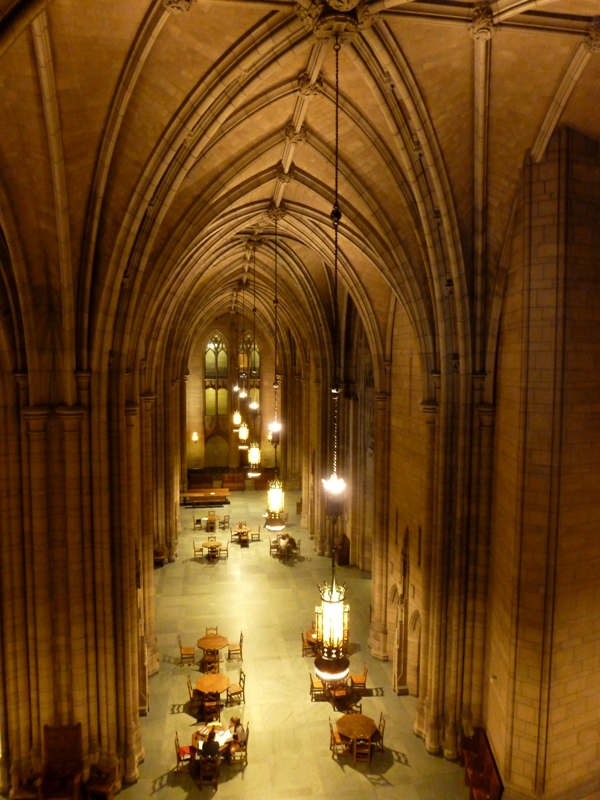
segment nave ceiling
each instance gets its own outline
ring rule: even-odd
[[[240,306],[240,286],[250,289],[253,265],[249,242],[256,244],[259,322],[271,336],[275,215],[277,219],[281,314],[304,354],[322,351],[331,316],[333,241],[330,213],[333,200],[335,123],[335,60],[326,17],[332,10],[313,0],[139,0],[88,2],[0,2],[0,90],[2,109],[0,148],[0,217],[9,255],[3,256],[3,348],[12,368],[42,375],[52,368],[48,328],[64,354],[64,375],[103,364],[111,350],[124,352],[129,363],[184,356],[205,321]],[[600,138],[600,1],[505,0],[489,4],[363,0],[345,16],[340,56],[339,189],[343,217],[340,232],[340,280],[359,312],[374,358],[376,381],[381,388],[395,302],[403,304],[419,342],[425,374],[438,369],[457,352],[466,368],[482,371],[498,311],[499,271],[521,167],[528,152],[540,161],[551,133],[564,124]],[[354,15],[357,31],[348,35],[348,14]]]

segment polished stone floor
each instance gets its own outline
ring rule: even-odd
[[[314,664],[301,656],[301,630],[311,627],[314,607],[319,601],[318,585],[330,577],[330,560],[314,554],[306,530],[301,530],[295,512],[297,496],[286,493],[290,535],[301,539],[301,559],[284,564],[269,556],[267,540],[252,543],[247,550],[231,543],[229,558],[215,563],[193,559],[193,539],[206,537],[193,530],[192,509],[181,509],[181,530],[176,561],[156,569],[156,616],[160,671],[150,679],[150,711],[141,721],[146,758],[140,766],[139,782],[123,789],[124,800],[208,798],[215,793],[211,787],[200,789],[189,774],[175,771],[174,732],[178,732],[181,744],[187,744],[198,724],[186,711],[188,674],[194,683],[200,674],[196,668],[179,667],[178,633],[185,644],[193,644],[213,624],[233,642],[244,630],[244,670],[247,676],[246,703],[235,710],[224,709],[221,718],[226,722],[236,712],[250,727],[247,768],[223,766],[217,794],[225,800],[279,800],[302,797],[335,800],[366,800],[370,798],[392,798],[402,800],[467,800],[460,766],[427,754],[421,740],[412,733],[414,698],[396,696],[391,687],[391,665],[371,658],[367,644],[371,575],[349,566],[337,569],[337,578],[347,584],[350,609],[351,672],[360,672],[368,663],[368,696],[362,699],[364,713],[378,720],[382,710],[386,718],[385,753],[375,753],[370,765],[332,759],[329,747],[329,723],[339,716],[327,702],[310,702],[309,674]],[[230,513],[233,525],[242,519],[257,529],[266,503],[265,492],[233,492],[230,508],[218,509],[217,514]],[[239,663],[222,662],[221,667],[233,680],[239,677]]]

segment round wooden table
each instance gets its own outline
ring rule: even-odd
[[[201,692],[207,694],[219,694],[228,689],[230,685],[230,679],[226,674],[216,673],[210,673],[204,675],[197,679],[196,688]]]
[[[202,542],[202,547],[208,549],[208,558],[217,557],[218,559],[221,542],[216,540],[208,541],[209,540]]]
[[[210,634],[204,636],[197,640],[197,647],[206,651],[215,650],[219,650],[228,645],[228,641],[227,637],[220,635]]]
[[[360,714],[345,714],[336,721],[336,728],[340,734],[352,740],[361,739],[370,739],[378,729],[375,721],[367,716]]]

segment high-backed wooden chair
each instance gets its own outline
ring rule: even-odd
[[[195,646],[183,646],[182,641],[180,636],[178,636],[179,649],[180,653],[180,666],[189,665],[195,665]]]
[[[340,755],[351,755],[352,741],[341,736],[338,731],[334,728],[330,718],[329,722],[330,732],[330,748],[333,758]]]
[[[233,742],[230,751],[230,755],[231,763],[240,763],[245,768],[248,762],[248,753],[249,731],[249,721],[246,726],[246,736],[244,742]]]
[[[309,673],[310,681],[310,689],[311,701],[321,700],[325,700],[325,688],[323,682],[317,677],[313,678],[312,674]]]
[[[206,522],[206,530],[209,532],[214,532],[216,529],[217,520],[214,512],[209,512]]]
[[[315,654],[313,646],[309,643],[308,643],[306,639],[303,631],[301,629],[302,652],[302,656],[313,657]]]
[[[210,650],[206,650],[202,662],[202,668],[205,673],[220,673],[220,657],[218,651]]]
[[[199,783],[200,787],[211,785],[216,788],[218,787],[220,772],[220,757],[218,754],[213,756],[203,756],[200,760]]]
[[[192,762],[193,752],[191,746],[180,746],[180,744],[177,731],[175,734],[176,770],[178,771],[189,770]]]
[[[193,539],[193,545],[194,559],[198,558],[202,559],[203,555],[203,551],[202,542],[200,539]]]
[[[205,631],[206,635],[218,635],[218,626],[206,626]]]
[[[239,643],[228,643],[228,653],[227,660],[230,661],[236,659],[243,661],[243,632],[241,632],[240,635]]]
[[[362,674],[350,674],[349,677],[351,689],[363,695],[366,691],[366,683],[368,671],[368,666],[366,663]]]
[[[273,557],[279,557],[279,541],[278,537],[269,539],[269,555]]]
[[[359,739],[354,740],[353,756],[354,764],[358,762],[364,762],[370,764],[371,758],[371,741],[368,739]]]
[[[44,725],[44,762],[39,787],[39,800],[80,800],[83,768],[82,738],[81,723],[71,725],[57,726]]]
[[[31,771],[26,773],[12,773],[12,785],[10,793],[11,800],[38,800],[39,792],[40,772]]]
[[[245,674],[242,669],[240,672],[239,683],[230,685],[227,691],[227,704],[230,705],[234,702],[237,703],[245,703]]]
[[[190,676],[188,674],[187,680],[187,684],[189,696],[189,713],[193,716],[197,718],[201,709],[202,697],[202,693],[193,687]]]
[[[205,723],[220,721],[221,705],[218,698],[212,695],[206,695],[202,704],[202,718]]]
[[[374,746],[381,750],[384,750],[384,742],[385,720],[383,713],[381,711],[378,729],[373,736],[371,740]]]
[[[117,764],[110,766],[102,766],[99,764],[93,764],[90,769],[90,773],[88,779],[83,786],[88,800],[114,800],[114,794],[116,785],[117,771]]]
[[[219,529],[223,530],[227,530],[229,528],[230,522],[230,515],[228,514],[224,515],[222,519],[218,522]]]

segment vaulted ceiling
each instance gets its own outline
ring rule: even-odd
[[[276,219],[282,317],[301,343],[319,349],[331,315],[333,236],[330,215],[334,194],[335,58],[330,32],[340,31],[339,88],[340,277],[357,308],[376,359],[385,357],[394,302],[403,304],[432,369],[447,349],[464,349],[474,368],[482,368],[497,274],[524,158],[542,159],[549,138],[558,126],[568,125],[600,139],[600,0],[501,0],[487,4],[454,1],[354,0],[225,0],[0,0],[0,220],[13,266],[3,271],[7,302],[22,309],[23,331],[14,330],[16,368],[23,367],[30,342],[40,342],[27,313],[35,308],[37,323],[57,324],[74,365],[86,369],[119,341],[124,350],[145,357],[174,348],[183,353],[205,321],[235,307],[255,251],[260,312],[266,320],[272,313]],[[448,334],[444,299],[451,286],[460,308],[456,330]]]

